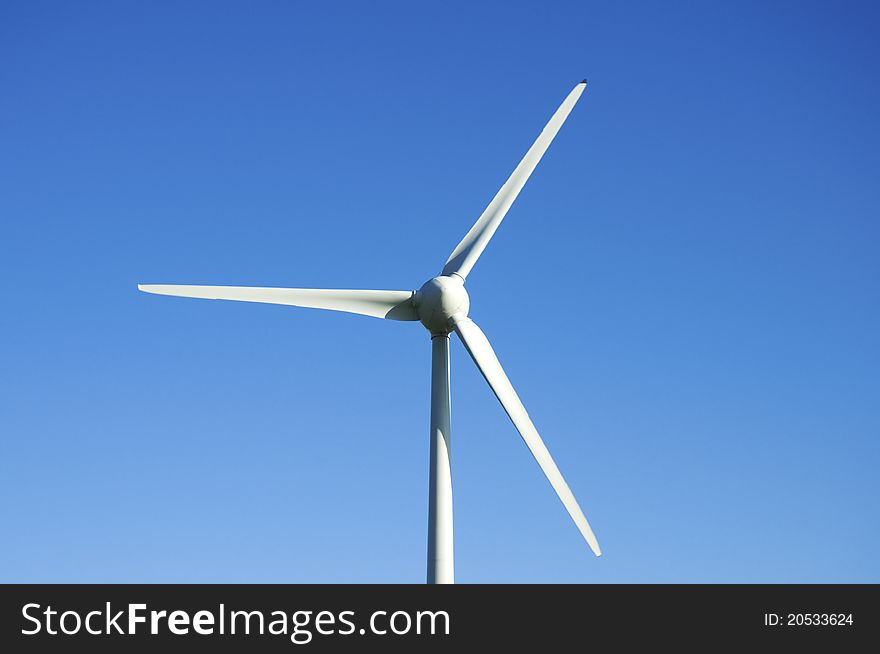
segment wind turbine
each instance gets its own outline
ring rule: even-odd
[[[569,93],[511,175],[449,257],[440,274],[424,283],[418,291],[351,290],[220,286],[159,285],[138,285],[139,290],[162,295],[278,304],[346,312],[393,320],[420,321],[431,333],[432,354],[430,435],[429,520],[427,583],[453,583],[453,524],[450,455],[450,391],[449,348],[450,332],[456,333],[498,399],[596,557],[602,555],[598,543],[581,509],[551,456],[482,330],[468,317],[469,299],[465,286],[466,279],[514,201],[586,87],[585,79]]]

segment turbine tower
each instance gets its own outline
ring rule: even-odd
[[[465,286],[466,279],[504,217],[586,87],[585,79],[569,93],[503,186],[449,257],[440,274],[424,283],[418,291],[349,290],[225,286],[139,285],[139,290],[150,293],[185,297],[267,303],[341,311],[393,320],[420,321],[431,333],[432,353],[430,436],[429,517],[427,583],[454,583],[452,490],[450,459],[450,386],[449,349],[450,333],[456,333],[523,439],[595,556],[601,555],[598,543],[581,509],[551,456],[482,330],[468,317],[469,299]]]

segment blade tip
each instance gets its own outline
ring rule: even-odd
[[[585,79],[583,79],[580,83],[580,84],[585,86],[587,84],[587,80]]]

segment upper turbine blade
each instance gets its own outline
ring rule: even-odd
[[[478,259],[502,220],[578,100],[586,87],[586,79],[575,86],[551,118],[537,139],[508,179],[473,226],[447,260],[441,275],[450,275],[455,274],[465,279]]]
[[[157,285],[138,285],[139,290],[150,293],[184,297],[241,301],[287,305],[340,311],[394,320],[412,321],[419,320],[411,300],[414,293],[407,291],[359,290],[314,289],[220,286]]]
[[[486,380],[517,429],[596,557],[601,555],[601,550],[586,518],[552,458],[500,364],[487,338],[478,326],[467,317],[453,317],[455,330]]]

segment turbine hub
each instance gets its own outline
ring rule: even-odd
[[[441,333],[445,334],[451,332],[450,320],[453,315],[459,315],[466,316],[469,309],[469,297],[465,289],[463,280],[455,274],[451,276],[440,276],[433,278],[424,284],[416,294],[415,299],[415,305],[420,321],[432,334]]]

